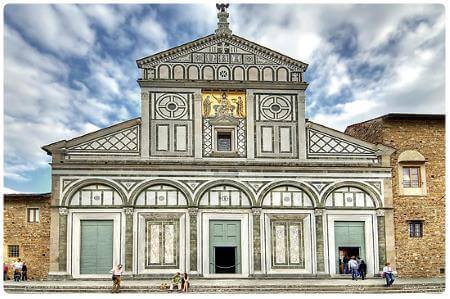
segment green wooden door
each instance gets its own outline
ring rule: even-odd
[[[364,222],[356,221],[336,221],[335,223],[334,221],[335,237],[336,267],[336,273],[339,273],[339,247],[359,248],[359,255],[361,259],[366,260],[365,251],[365,241]]]
[[[216,273],[216,258],[215,254],[216,252],[215,247],[234,247],[235,257],[235,273],[241,273],[241,256],[240,233],[240,220],[211,220],[209,228],[210,230],[209,236],[210,238],[210,248],[209,252],[210,260],[210,273]]]
[[[109,274],[109,272],[113,266],[113,220],[81,220],[80,269],[80,274]]]

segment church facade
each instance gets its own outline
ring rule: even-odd
[[[123,264],[127,274],[137,277],[163,276],[180,271],[204,277],[304,276],[309,277],[340,275],[343,271],[344,256],[358,255],[367,262],[368,276],[376,275],[387,260],[395,265],[395,256],[390,158],[393,148],[366,142],[305,119],[305,91],[308,85],[303,78],[308,65],[233,34],[229,28],[227,11],[223,6],[218,13],[219,22],[215,33],[171,49],[137,60],[137,66],[143,72],[138,82],[141,89],[141,116],[73,139],[56,142],[42,147],[52,158],[52,184],[50,250],[50,276],[80,278],[109,277],[109,270],[116,264]]]

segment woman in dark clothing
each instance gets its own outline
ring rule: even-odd
[[[360,264],[359,265],[359,272],[361,276],[362,280],[366,279],[365,278],[366,273],[367,269],[367,265],[365,264],[364,260],[361,260]]]
[[[22,281],[26,281],[28,280],[27,273],[27,267],[25,262],[23,262],[22,271]]]
[[[182,278],[182,292],[187,292],[189,287],[189,278],[187,273],[184,273],[183,277]]]

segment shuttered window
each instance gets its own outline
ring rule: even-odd
[[[39,223],[40,221],[40,209],[38,208],[27,208],[27,222],[30,223]]]

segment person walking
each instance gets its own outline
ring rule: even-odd
[[[365,260],[361,260],[359,266],[359,272],[362,279],[363,280],[364,280],[367,272],[367,266],[365,262],[363,261]]]
[[[350,269],[352,277],[352,280],[357,280],[358,276],[358,264],[355,258],[355,256],[352,256],[348,263],[348,268]]]
[[[9,268],[7,264],[5,262],[3,268],[4,272],[3,270],[4,275],[3,276],[3,280],[6,281],[8,280],[8,272]]]
[[[123,266],[120,264],[119,264],[109,272],[112,272],[112,281],[113,279],[112,293],[119,293],[120,291],[121,278],[123,271]]]
[[[189,287],[189,278],[187,273],[186,272],[183,274],[182,283],[182,292],[187,292]]]
[[[392,267],[391,267],[389,262],[386,262],[385,266],[383,269],[383,276],[385,277],[386,281],[386,287],[391,287],[395,279],[393,272]]]
[[[16,262],[13,263],[14,279],[14,281],[19,282],[21,278],[21,273],[23,264],[20,258],[18,258]]]
[[[25,262],[23,262],[22,269],[21,277],[22,281],[26,281],[28,280],[27,271],[27,266]]]

